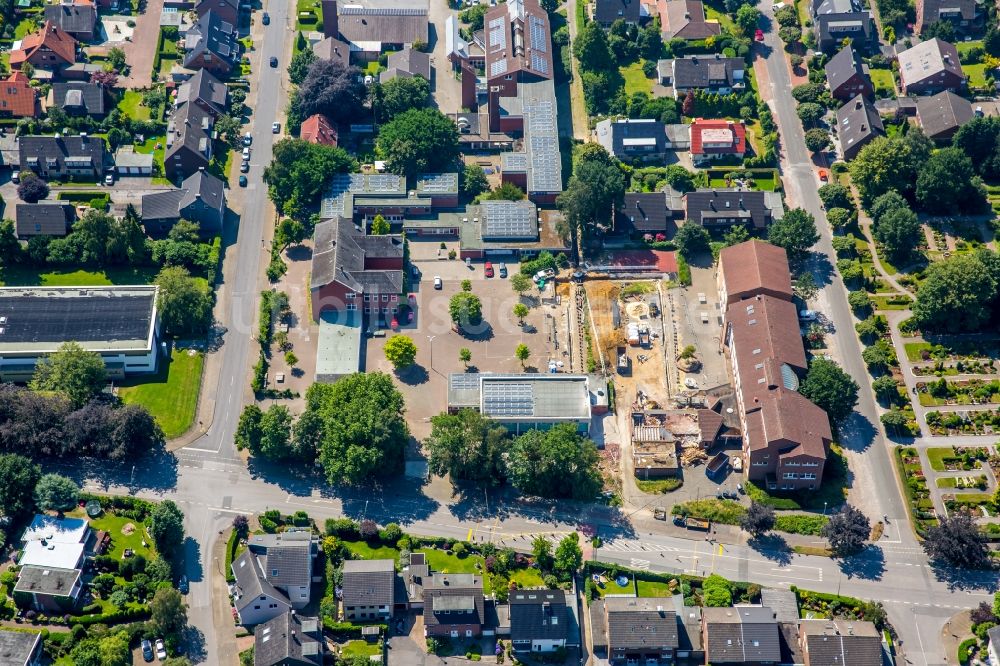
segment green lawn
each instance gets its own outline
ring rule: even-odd
[[[648,480],[636,480],[636,484],[639,489],[646,493],[664,493],[673,491],[681,487],[683,483],[682,479],[672,478]]]
[[[157,267],[111,268],[95,271],[54,269],[56,270],[15,267],[2,267],[0,271],[0,286],[93,286],[150,284],[158,271]]]
[[[634,93],[643,92],[648,94],[652,94],[652,81],[645,74],[642,69],[643,61],[641,60],[626,67],[619,68],[621,74],[624,79],[625,92],[630,98]]]
[[[357,559],[394,559],[398,564],[399,558],[399,550],[386,546],[376,548],[372,548],[367,542],[361,541],[344,541],[345,546]]]
[[[933,470],[938,471],[944,471],[946,470],[944,459],[946,458],[955,457],[955,451],[950,447],[930,447],[926,452],[930,463]]]
[[[598,594],[602,597],[608,595],[623,595],[634,596],[636,592],[634,582],[630,578],[625,586],[620,586],[613,580],[609,579],[602,585],[597,585]]]
[[[148,560],[153,558],[154,552],[150,546],[143,546],[145,525],[125,516],[113,515],[106,512],[96,519],[90,519],[90,527],[96,530],[107,532],[111,538],[111,547],[106,554],[120,560],[125,549],[132,549],[135,553],[143,556]],[[78,509],[66,515],[76,517],[87,517],[82,509]],[[128,523],[135,527],[131,534],[125,534],[121,531]],[[151,539],[146,541],[151,543]]]
[[[119,395],[126,404],[140,404],[152,414],[169,440],[185,433],[194,423],[200,389],[204,356],[201,352],[191,353],[186,349],[174,349],[170,360],[162,360],[159,372],[151,378],[130,378],[121,384]]]
[[[154,172],[158,168],[160,174],[164,174],[165,137],[153,137],[146,139],[144,143],[134,145],[134,148],[137,153],[148,154],[153,154],[155,163]],[[160,148],[156,147],[159,142]]]
[[[636,585],[639,597],[671,597],[673,593],[667,583],[637,580]]]
[[[537,569],[531,568],[515,570],[510,576],[510,580],[518,584],[522,588],[544,587],[545,585],[541,575]]]
[[[895,84],[892,71],[888,69],[870,69],[870,76],[876,91],[877,92],[881,90],[892,92],[895,90]]]
[[[708,3],[705,3],[706,20],[719,22],[724,32],[732,34],[735,30],[735,25],[731,17],[727,14],[720,11]]]
[[[178,63],[179,59],[178,57],[162,56],[160,62],[160,68],[158,74],[161,76],[169,76],[171,70],[174,65]]]
[[[908,343],[904,343],[904,347],[908,360],[913,361],[922,361],[921,352],[926,351],[930,352],[934,345],[926,342],[910,342]]]
[[[969,87],[976,88],[986,87],[986,81],[987,69],[985,64],[976,64],[962,65],[962,69],[968,78]]]
[[[426,561],[432,571],[448,573],[478,573],[481,571],[475,566],[482,563],[480,556],[471,556],[459,557],[453,554],[450,555],[442,550],[425,548],[418,551],[426,554]]]
[[[150,116],[150,110],[141,104],[142,99],[142,95],[139,91],[133,90],[126,90],[123,95],[118,107],[123,113],[134,120],[149,120]]]
[[[381,654],[381,649],[377,643],[369,643],[363,640],[353,640],[345,644],[342,651],[342,656],[349,661],[352,656],[377,656]]]
[[[944,477],[936,479],[936,483],[937,487],[942,488],[955,488],[957,485],[955,477]]]

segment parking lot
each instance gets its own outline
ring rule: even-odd
[[[564,371],[569,369],[564,360],[565,344],[552,339],[551,331],[565,320],[565,304],[539,303],[536,296],[525,297],[523,301],[531,309],[522,326],[511,311],[520,298],[511,288],[507,279],[484,277],[483,262],[474,262],[471,270],[462,261],[432,260],[413,261],[422,275],[411,288],[415,313],[413,323],[401,325],[399,333],[411,336],[418,349],[415,366],[396,374],[384,354],[384,344],[392,336],[369,338],[365,359],[365,371],[383,371],[394,375],[406,401],[409,420],[415,437],[421,439],[430,432],[429,419],[447,408],[447,378],[450,373],[467,371],[459,357],[459,349],[468,348],[472,356],[468,371],[503,373],[520,373],[523,367],[513,354],[519,344],[527,344],[531,353],[523,368],[529,372],[546,371],[550,360],[564,363]],[[463,279],[472,280],[472,293],[481,299],[483,307],[483,324],[461,332],[453,331],[448,302],[460,290]],[[442,277],[442,290],[433,288],[433,276]],[[507,263],[511,275],[518,270],[517,264]],[[411,256],[416,258],[419,253],[413,250]]]

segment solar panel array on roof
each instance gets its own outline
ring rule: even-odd
[[[498,18],[490,22],[489,27],[489,45],[491,49],[497,50],[506,48],[506,32],[503,19]]]
[[[452,389],[474,389],[478,388],[480,377],[479,373],[468,373],[464,374],[452,373],[449,378]]]
[[[0,343],[60,343],[72,340],[82,343],[102,343],[145,340],[149,337],[155,299],[155,288],[121,290],[103,289],[12,289],[0,291],[0,320],[4,321],[0,329]]]
[[[531,67],[536,71],[544,74],[548,74],[548,64],[544,55],[532,51],[531,56]]]
[[[440,174],[426,174],[419,182],[418,189],[425,193],[448,193],[456,191],[458,178],[457,173],[442,173]]]
[[[529,203],[522,202],[487,201],[483,202],[484,226],[482,235],[485,240],[494,239],[537,239],[538,233],[535,207]]]
[[[505,57],[504,59],[498,60],[491,63],[490,68],[490,76],[497,76],[507,71],[507,61]]]
[[[484,383],[483,388],[483,413],[492,416],[531,416],[534,411],[534,403],[532,385],[528,383],[503,383]]]
[[[529,29],[531,40],[531,47],[540,51],[545,52],[547,48],[547,39],[548,35],[543,21],[537,16],[531,15],[529,18]]]
[[[389,193],[398,191],[400,184],[401,176],[394,174],[369,174],[367,177],[367,183],[366,190],[370,192],[383,193]]]
[[[392,7],[372,7],[344,6],[338,9],[338,13],[342,15],[386,16],[422,16],[427,14],[426,10],[421,8],[413,7],[396,8]]]

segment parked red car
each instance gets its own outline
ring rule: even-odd
[[[485,277],[490,278],[494,277],[494,270],[492,265],[490,262],[486,262],[484,267]]]
[[[758,28],[755,32],[755,36],[754,37],[755,41],[759,42],[763,42],[764,40],[764,34],[762,30]]]

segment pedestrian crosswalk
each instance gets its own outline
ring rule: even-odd
[[[598,550],[603,551],[607,551],[625,553],[650,552],[677,552],[681,550],[680,548],[662,545],[639,540],[620,539],[616,539],[612,541],[603,543]]]

